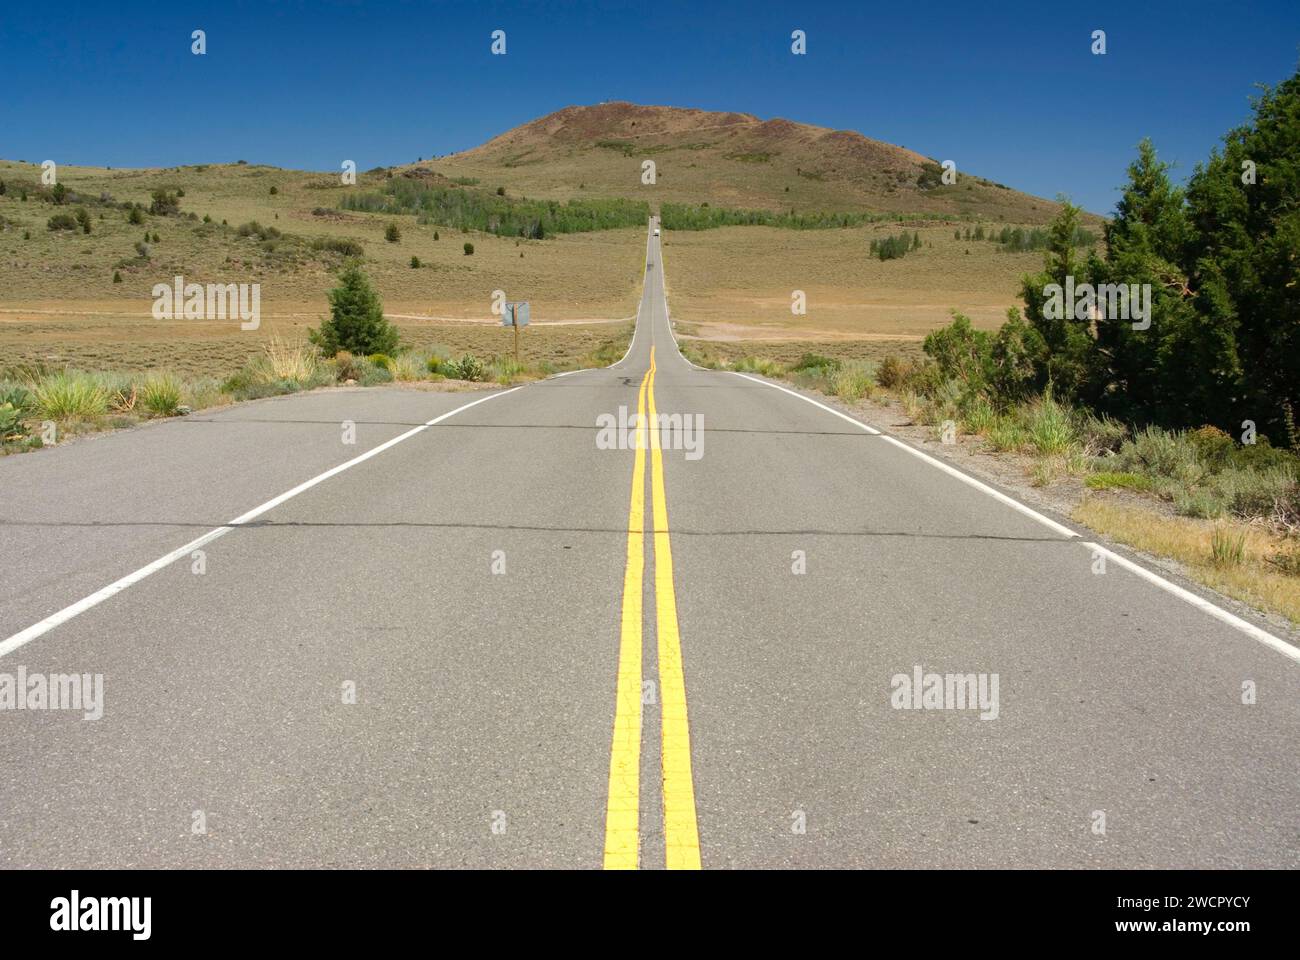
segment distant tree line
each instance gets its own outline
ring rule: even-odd
[[[419,222],[539,240],[550,234],[583,232],[645,225],[650,213],[648,203],[623,199],[579,199],[565,203],[507,197],[500,193],[450,187],[427,186],[404,178],[392,178],[377,191],[345,195],[341,202],[342,209],[390,214],[403,213],[416,215]]]

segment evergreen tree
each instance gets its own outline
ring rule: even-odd
[[[1088,281],[1087,265],[1075,258],[1073,241],[1078,227],[1081,210],[1062,197],[1060,213],[1048,227],[1043,272],[1025,277],[1022,287],[1027,322],[1042,338],[1045,349],[1037,377],[1055,384],[1059,396],[1085,400],[1092,399],[1092,368],[1094,361],[1094,344],[1090,318],[1077,319],[1073,303],[1065,302],[1059,316],[1048,307],[1052,299],[1047,288],[1054,284],[1063,291],[1068,285],[1076,287]]]
[[[1300,409],[1300,76],[1298,72],[1275,88],[1268,88],[1255,100],[1252,120],[1224,136],[1224,148],[1195,170],[1187,188],[1188,210],[1192,231],[1186,254],[1189,282],[1204,333],[1199,338],[1205,349],[1196,362],[1208,365],[1197,372],[1215,386],[1234,387],[1228,395],[1211,398],[1216,421],[1251,419],[1279,441],[1295,445],[1300,438],[1288,435]]]
[[[353,262],[346,265],[340,276],[339,285],[328,293],[332,316],[322,321],[319,330],[309,330],[309,339],[324,355],[332,357],[341,349],[357,355],[394,354],[398,349],[398,332],[383,316],[382,302],[357,263]]]
[[[1093,254],[1090,272],[1098,282],[1152,287],[1150,326],[1146,330],[1134,329],[1132,319],[1104,316],[1096,322],[1098,395],[1111,411],[1124,418],[1151,420],[1171,425],[1193,424],[1210,396],[1223,388],[1209,372],[1217,366],[1205,354],[1221,353],[1224,345],[1204,343],[1206,332],[1199,325],[1188,296],[1186,276],[1181,266],[1189,230],[1182,191],[1170,183],[1167,164],[1159,160],[1149,139],[1141,141],[1137,158],[1128,169],[1129,180],[1116,207],[1116,216],[1105,228],[1107,252],[1104,261]]]

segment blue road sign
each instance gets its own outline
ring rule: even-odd
[[[530,307],[527,301],[507,302],[502,314],[502,326],[526,326],[529,322]]]

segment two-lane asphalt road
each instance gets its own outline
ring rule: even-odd
[[[836,411],[762,379],[694,368],[678,354],[668,318],[660,244],[649,236],[645,288],[634,342],[621,362],[505,391],[461,393],[342,389],[261,401],[0,461],[0,707],[5,675],[103,674],[102,718],[66,710],[0,709],[0,866],[677,866],[1300,866],[1300,667],[1292,648],[1090,545],[1091,535],[1030,510]],[[982,703],[948,700],[969,674]],[[935,693],[927,674],[958,676]],[[357,424],[356,445],[343,444],[345,420]],[[913,697],[897,678],[926,677]]]

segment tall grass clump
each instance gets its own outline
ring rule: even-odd
[[[179,377],[169,372],[159,372],[146,377],[138,388],[139,402],[145,410],[154,415],[170,417],[177,414],[182,403],[184,385]]]
[[[486,378],[503,385],[513,384],[524,377],[526,373],[526,366],[510,357],[497,357],[492,360],[488,367]]]
[[[273,337],[264,347],[264,356],[268,367],[275,379],[286,380],[301,384],[309,382],[316,376],[319,366],[317,354],[311,346],[305,343],[290,343],[278,337]]]
[[[100,416],[108,412],[110,396],[109,391],[92,375],[74,371],[64,371],[46,377],[31,386],[31,392],[39,412],[50,419],[59,420],[84,419]]]
[[[410,382],[423,379],[427,372],[427,367],[420,357],[412,353],[408,352],[393,358],[390,369],[394,380],[401,382]]]
[[[1237,529],[1221,524],[1215,526],[1211,534],[1211,562],[1217,567],[1235,567],[1241,565],[1245,555],[1246,533],[1245,529]]]
[[[1077,437],[1069,410],[1056,401],[1049,390],[1025,409],[1025,424],[1030,443],[1037,453],[1048,456],[1065,455],[1077,442]]]
[[[263,352],[255,357],[222,385],[222,390],[236,400],[246,400],[295,392],[302,389],[323,385],[335,379],[333,369],[321,363],[314,349],[306,343],[290,343],[275,336],[264,345]]]

